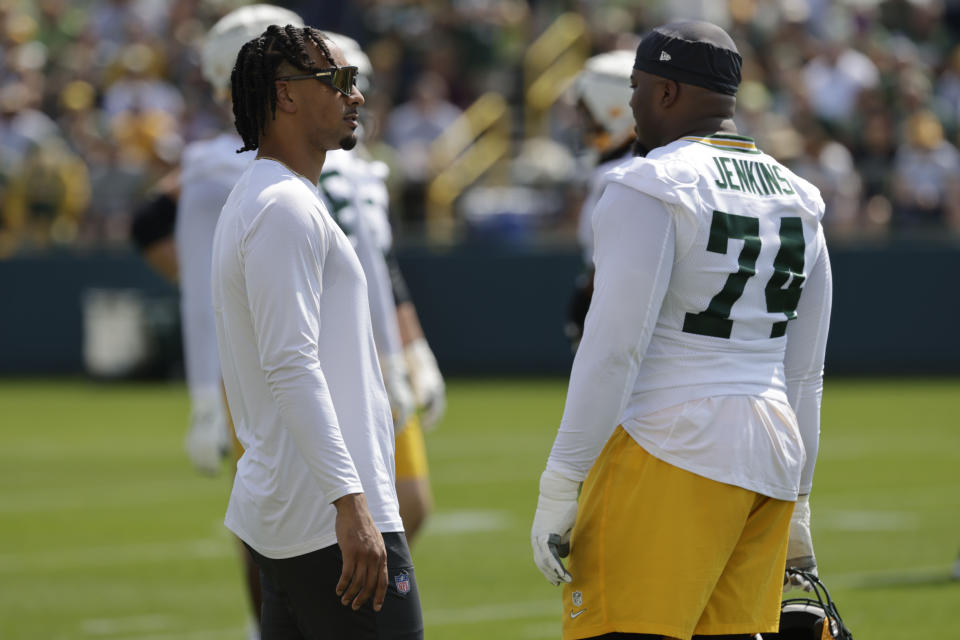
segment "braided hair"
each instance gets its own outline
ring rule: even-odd
[[[268,107],[271,120],[276,116],[277,98],[275,80],[279,66],[285,61],[299,70],[309,72],[314,66],[307,48],[307,42],[312,43],[319,48],[331,66],[336,66],[329,49],[326,36],[320,31],[311,27],[270,25],[263,34],[245,43],[239,52],[231,77],[233,108],[236,129],[245,144],[237,153],[258,149],[260,137],[266,124]]]

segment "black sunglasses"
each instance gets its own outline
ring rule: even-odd
[[[274,78],[278,81],[285,80],[295,80],[312,78],[330,86],[346,96],[350,96],[357,80],[358,74],[358,68],[355,66],[346,66],[342,67],[334,67],[311,73],[288,76]]]

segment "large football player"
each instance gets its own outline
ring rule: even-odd
[[[605,174],[634,155],[635,125],[628,105],[630,97],[630,73],[633,57],[632,51],[616,50],[597,55],[589,59],[572,85],[585,141],[597,156],[597,164],[589,180],[587,194],[582,204],[578,221],[578,240],[583,257],[584,271],[577,279],[575,291],[569,302],[565,331],[575,351],[582,334],[584,321],[592,294],[594,269],[593,256],[594,244],[592,214],[605,186]]]
[[[739,135],[733,120],[742,59],[728,33],[706,22],[683,22],[659,26],[642,39],[632,65],[630,102],[640,143],[648,152],[612,169],[594,215],[596,287],[573,366],[562,421],[542,478],[531,538],[535,562],[550,583],[563,585],[563,639],[595,638],[746,639],[777,630],[787,566],[815,572],[808,500],[818,448],[824,358],[831,304],[831,273],[821,221],[825,208],[818,190]]]

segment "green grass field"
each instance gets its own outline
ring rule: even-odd
[[[106,385],[75,381],[0,381],[0,640],[215,640],[244,638],[246,612],[234,543],[221,524],[230,480],[204,478],[194,474],[181,447],[188,402],[182,384]],[[960,603],[960,584],[947,578],[960,546],[960,380],[831,380],[824,401],[822,446],[813,499],[814,535],[822,574],[857,640],[960,639],[955,613]],[[414,550],[429,638],[442,640],[559,638],[559,596],[533,566],[527,538],[540,474],[562,410],[566,382],[557,380],[451,381],[447,420],[428,440],[437,511]]]

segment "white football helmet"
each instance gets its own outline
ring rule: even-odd
[[[635,121],[629,104],[631,97],[630,79],[634,63],[634,52],[625,50],[616,50],[597,55],[587,60],[585,67],[574,83],[573,88],[576,99],[584,106],[591,117],[603,130],[605,134],[594,141],[601,153],[619,148],[631,139],[635,133]]]
[[[272,24],[284,25],[291,24],[297,27],[304,27],[304,22],[299,15],[287,9],[267,4],[255,4],[239,8],[229,13],[215,23],[208,33],[201,52],[201,63],[203,76],[221,96],[230,89],[231,75],[240,49],[248,41],[260,35]]]

